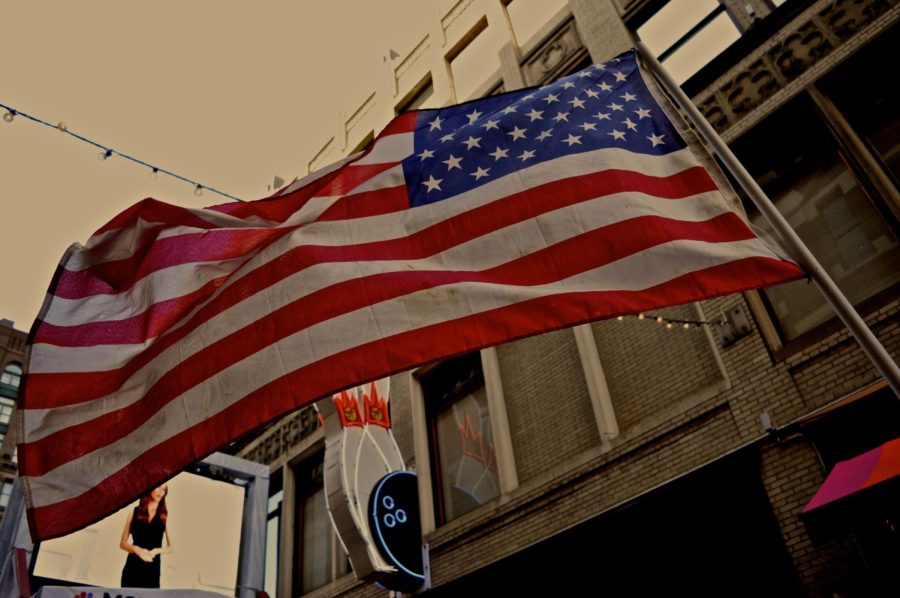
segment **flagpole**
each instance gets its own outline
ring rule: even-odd
[[[689,119],[747,193],[756,206],[778,234],[793,258],[804,268],[827,301],[846,326],[871,361],[893,390],[896,397],[900,398],[900,369],[871,330],[764,192],[697,108],[643,42],[637,41],[636,49],[649,66],[660,83],[676,101]]]

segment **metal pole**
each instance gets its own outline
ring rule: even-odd
[[[846,326],[871,361],[893,390],[896,397],[900,398],[900,369],[857,312],[767,196],[708,122],[657,59],[642,42],[636,42],[636,48],[667,92],[675,99],[687,117],[717,154],[779,236],[789,252],[807,272],[827,301]]]

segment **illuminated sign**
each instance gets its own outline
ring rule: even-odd
[[[415,473],[408,471],[397,471],[386,475],[379,482],[370,496],[369,505],[369,525],[376,546],[386,561],[396,568],[400,574],[396,577],[396,584],[387,586],[391,589],[413,589],[420,586],[424,581],[424,576],[417,482]]]
[[[423,585],[421,545],[416,479],[414,474],[404,470],[404,462],[392,433],[389,401],[390,379],[386,378],[367,385],[346,390],[318,402],[316,406],[324,421],[326,441],[324,476],[326,500],[333,524],[357,577],[394,590],[411,590]],[[374,502],[376,490],[388,491]],[[372,508],[378,504],[377,520],[373,520]]]

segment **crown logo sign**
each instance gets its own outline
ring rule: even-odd
[[[335,405],[343,427],[358,426],[363,428],[364,424],[359,408],[359,404],[354,392],[351,394],[346,391],[342,391],[338,394],[333,395],[332,399]]]
[[[363,396],[366,418],[366,423],[380,426],[390,430],[391,425],[390,420],[390,414],[387,397],[382,398],[378,392],[376,384],[372,382],[369,388],[369,392],[363,391]]]

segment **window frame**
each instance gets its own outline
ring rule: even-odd
[[[297,596],[314,593],[350,572],[349,560],[344,552],[339,539],[329,517],[327,547],[331,555],[331,562],[327,582],[304,591],[303,584],[303,547],[305,518],[303,512],[307,500],[311,499],[321,489],[324,493],[324,446],[318,451],[293,465],[294,498],[292,507],[294,515],[293,529],[292,573],[291,578],[292,595]],[[280,508],[283,515],[284,501]]]
[[[17,399],[18,393],[24,373],[24,368],[22,364],[16,361],[10,361],[4,365],[2,371],[0,371],[0,396],[15,400]],[[7,381],[3,378],[8,378],[13,381]],[[19,370],[16,373],[13,369]]]
[[[484,391],[492,426],[491,435],[494,436],[494,419],[497,415],[490,404],[488,382],[479,351],[439,362],[416,371],[414,375],[420,385],[425,414],[430,477],[434,523],[437,528],[463,517],[477,508],[453,518],[449,518],[446,511],[441,472],[440,457],[441,451],[438,435],[438,416],[472,393],[484,388]],[[453,382],[453,377],[448,376],[444,379],[436,381],[430,378],[440,374],[440,368],[452,368],[453,360],[463,359],[471,359],[473,365],[477,363],[478,367],[473,370],[473,375],[461,381]],[[503,494],[500,457],[498,453],[502,451],[495,438],[493,442],[496,456],[498,493],[489,503]],[[439,388],[449,388],[439,396],[432,393],[432,385]]]

